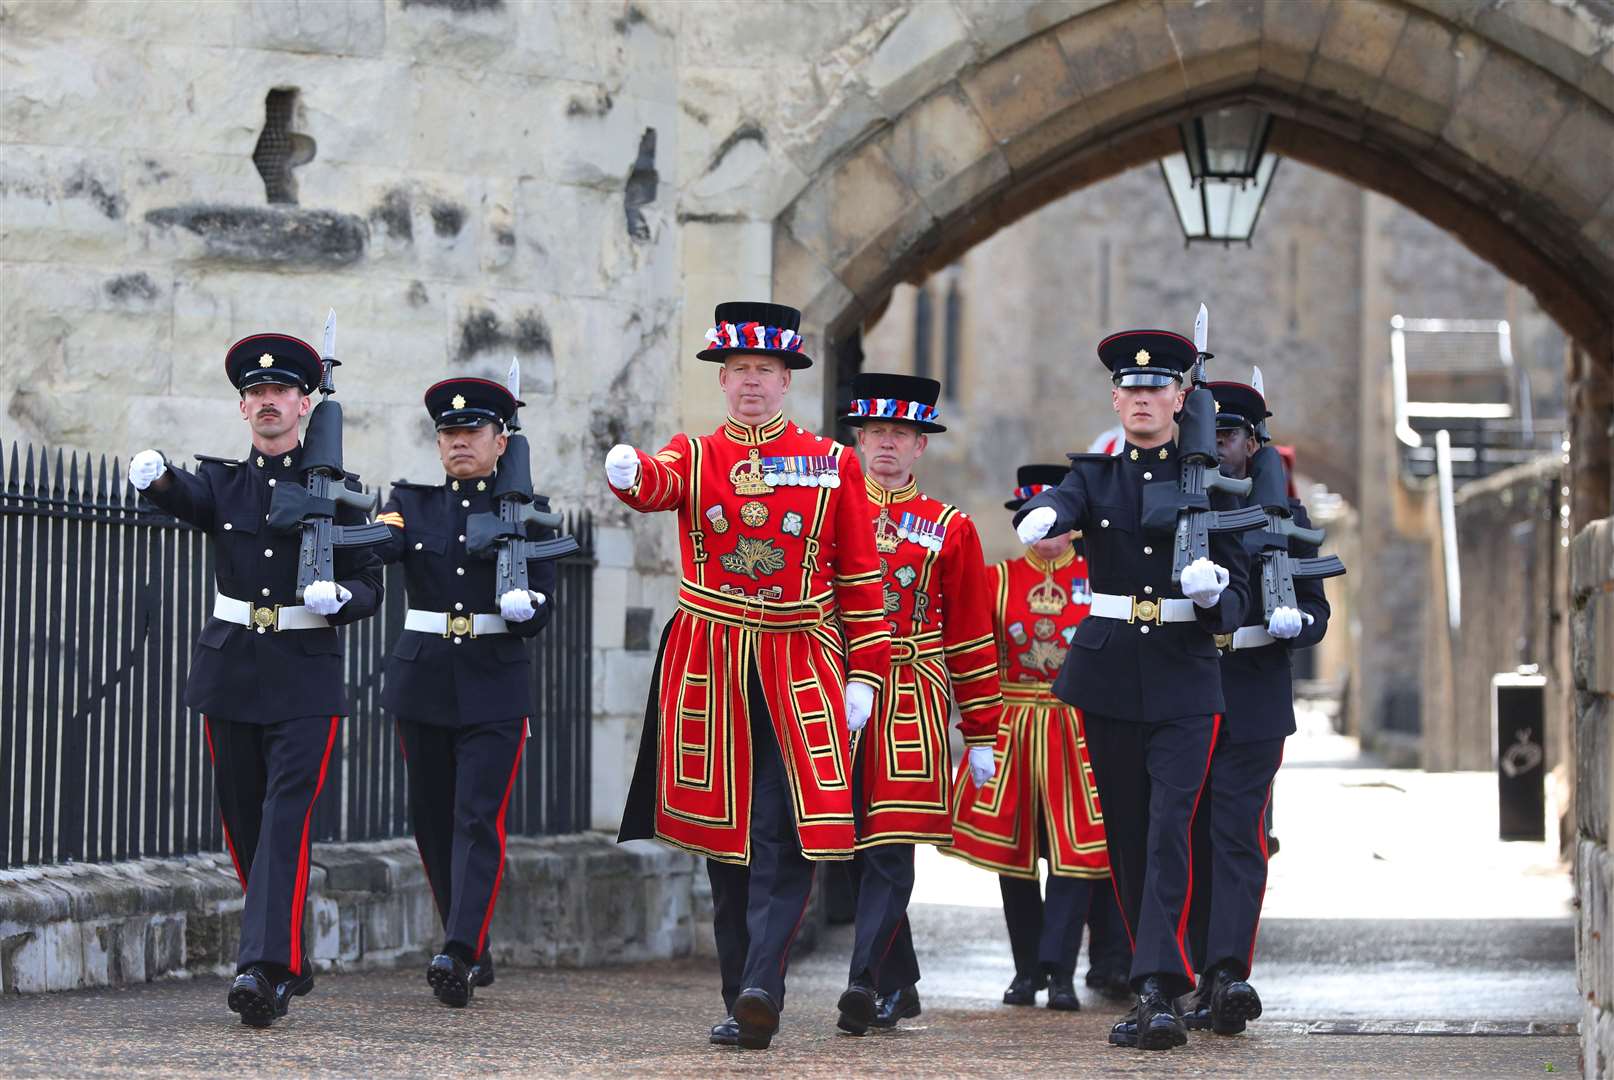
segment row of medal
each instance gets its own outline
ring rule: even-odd
[[[898,522],[897,533],[898,537],[933,552],[939,552],[942,548],[946,530],[944,526],[938,523],[922,519],[910,512],[904,512]]]
[[[835,488],[840,486],[838,459],[833,456],[794,455],[762,458],[763,480],[769,487],[792,486]]]

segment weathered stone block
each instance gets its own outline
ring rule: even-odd
[[[1588,147],[1614,148],[1614,122],[1606,111],[1581,101],[1566,114],[1541,150],[1523,180],[1524,185],[1538,198],[1570,216],[1577,225],[1595,216],[1602,205],[1614,192],[1614,167],[1610,167],[1609,156],[1614,156],[1614,150],[1599,163],[1596,154],[1586,153]]]
[[[1583,837],[1607,846],[1610,838],[1610,816],[1614,811],[1614,700],[1606,695],[1578,691],[1573,696],[1575,802],[1578,833]]]
[[[1317,47],[1328,21],[1330,3],[1295,3],[1290,0],[1263,0],[1262,40],[1260,48],[1262,81],[1293,89],[1303,85],[1310,70]]]
[[[1081,99],[1082,91],[1054,34],[1047,34],[1033,39],[992,59],[961,79],[962,88],[980,118],[996,140],[1006,143],[1030,130],[1048,116],[1076,105]],[[1087,19],[1065,23],[1056,36],[1068,40]]]
[[[337,4],[288,4],[272,0],[247,0],[229,7],[229,13],[234,21],[234,43],[241,47],[300,52],[323,52],[342,55],[376,55],[382,50],[386,34],[386,12],[383,0],[350,0]]]
[[[900,117],[884,140],[886,155],[897,173],[923,199],[933,215],[941,218],[975,202],[1009,177],[1009,164],[998,151],[993,138],[956,85],[951,85],[912,107]]]
[[[1053,33],[1075,79],[1090,122],[1095,128],[1117,126],[1134,116],[1153,113],[1182,99],[1186,92],[1183,70],[1167,24],[1164,6],[1115,4],[1063,24]]]
[[[1446,125],[1454,102],[1485,51],[1483,44],[1458,30],[1435,20],[1414,18],[1407,21],[1384,72],[1381,84],[1368,102],[1374,111],[1392,116],[1400,123],[1416,131],[1437,135]]]
[[[1305,83],[1307,95],[1324,95],[1335,107],[1344,102],[1363,104],[1373,95],[1380,77],[1386,68],[1408,18],[1405,7],[1380,0],[1354,0],[1332,5]]]
[[[1106,5],[1111,0],[955,0],[954,6],[967,23],[977,59],[984,61],[992,58],[1002,51],[1076,17]]]
[[[1545,74],[1509,56],[1494,51],[1489,54],[1455,104],[1451,119],[1442,133],[1443,140],[1481,164],[1508,178],[1521,179],[1567,109],[1562,87]]]
[[[817,326],[842,312],[852,300],[852,293],[836,276],[822,256],[797,238],[790,223],[776,231],[773,253],[773,274],[776,298],[781,302],[790,303],[803,311],[803,326]],[[810,226],[810,222],[804,222],[804,228]]]
[[[606,712],[621,715],[642,714],[654,661],[654,655],[647,653],[629,653],[625,651],[614,651],[606,654],[606,691],[602,706]]]
[[[1264,6],[1263,0],[1226,0],[1220,3],[1204,5],[1165,4],[1166,19],[1180,58],[1186,84],[1202,93],[1211,93],[1219,88],[1249,81],[1260,67]]]
[[[933,87],[948,82],[974,52],[964,23],[951,4],[921,4],[908,7],[899,21],[886,33],[860,68],[860,73],[874,98],[887,115],[896,116]]]

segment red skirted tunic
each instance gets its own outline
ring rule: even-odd
[[[800,843],[809,859],[847,858],[855,848],[845,698],[847,679],[882,688],[890,666],[890,632],[884,618],[869,506],[860,464],[851,449],[776,417],[756,427],[730,419],[711,436],[678,435],[653,457],[640,452],[640,483],[617,497],[640,512],[672,510],[678,514],[683,577],[676,611],[663,644],[650,719],[656,722],[654,776],[635,775],[634,786],[654,784],[650,834],[668,843],[726,861],[749,864],[752,754],[747,692],[749,673],[755,669],[788,774]]]
[[[953,854],[999,874],[1034,879],[1037,875],[1039,820],[1046,833],[1046,856],[1052,875],[1103,879],[1109,872],[1102,813],[1085,742],[1080,711],[1055,698],[1050,685],[1062,667],[1077,624],[1088,614],[1090,598],[1086,560],[1073,549],[1049,564],[1030,553],[990,568],[995,587],[994,619],[1004,706],[995,748],[999,771],[984,787],[977,789],[965,768],[956,780]]]
[[[947,726],[954,697],[961,713],[960,726],[968,745],[991,745],[996,737],[1001,706],[991,617],[991,586],[974,523],[957,508],[922,495],[913,482],[891,492],[870,480],[866,489],[876,513],[873,535],[883,580],[883,612],[893,632],[891,677],[856,745],[861,753],[864,827],[858,838],[859,849],[886,843],[952,843],[952,773]]]

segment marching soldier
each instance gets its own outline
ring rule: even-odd
[[[971,774],[984,784],[995,769],[992,752],[1002,701],[997,685],[986,570],[975,525],[961,510],[921,494],[912,473],[931,435],[947,430],[936,421],[940,384],[932,379],[894,374],[860,373],[854,381],[851,412],[843,421],[857,431],[870,502],[878,511],[872,531],[883,580],[883,612],[892,630],[892,675],[867,728],[854,730],[854,805],[857,817],[857,909],[848,988],[839,999],[838,1027],[854,1035],[920,1015],[919,972],[906,911],[914,884],[915,843],[951,844],[951,766],[948,730],[951,697],[958,703]]]
[[[1034,542],[1023,556],[991,567],[998,670],[1005,707],[995,746],[1002,772],[985,786],[960,774],[951,853],[998,874],[1016,973],[1003,998],[1005,1005],[1034,1005],[1037,991],[1047,987],[1049,1009],[1079,1011],[1074,976],[1083,929],[1099,900],[1114,905],[1102,813],[1083,734],[1081,712],[1053,696],[1053,685],[1090,603],[1089,571],[1078,534],[1064,532]],[[1018,470],[1018,485],[1005,508],[1017,511],[1030,497],[1056,488],[1069,470],[1065,465],[1025,465]],[[1129,966],[1129,948],[1119,925],[1105,926],[1100,910],[1088,950],[1100,986],[1107,985],[1101,963],[1118,952]],[[1038,857],[1048,862],[1046,901],[1038,884]]]
[[[1194,560],[1172,582],[1172,537],[1143,530],[1143,493],[1147,483],[1177,485],[1182,470],[1173,418],[1185,403],[1184,377],[1198,357],[1193,342],[1173,332],[1146,330],[1113,334],[1098,345],[1099,358],[1112,373],[1112,406],[1120,416],[1127,439],[1120,455],[1072,455],[1072,468],[1057,488],[1032,495],[1015,515],[1018,534],[1025,544],[1079,528],[1084,533],[1093,593],[1089,616],[1078,625],[1053,693],[1080,710],[1105,818],[1111,873],[1134,946],[1131,980],[1138,997],[1135,1011],[1112,1028],[1112,1044],[1166,1050],[1186,1042],[1186,1029],[1174,1001],[1195,985],[1184,933],[1190,886],[1190,829],[1224,704],[1214,634],[1235,630],[1247,606],[1246,559],[1232,534],[1211,532],[1211,557]]]
[[[851,858],[855,841],[848,727],[861,728],[889,672],[891,649],[864,475],[852,450],[789,422],[781,410],[794,371],[812,364],[801,350],[798,310],[770,303],[721,303],[699,359],[721,364],[718,380],[730,413],[721,428],[706,436],[678,435],[654,456],[619,443],[606,457],[606,478],[619,498],[638,512],[677,512],[683,572],[677,611],[663,635],[636,769],[624,814],[621,839],[649,837],[708,856],[726,1019],[710,1031],[715,1044],[765,1050],[778,1027],[789,949],[809,901],[815,860]]]
[[[382,597],[382,576],[374,554],[362,548],[335,549],[335,581],[314,581],[297,602],[298,538],[270,532],[267,521],[274,486],[306,483],[298,432],[321,376],[321,355],[300,339],[274,333],[246,337],[228,349],[225,372],[240,394],[240,413],[253,432],[248,456],[240,460],[200,455],[196,474],[171,467],[157,450],[141,450],[129,463],[130,482],[153,503],[210,536],[215,553],[217,594],[211,618],[200,633],[186,685],[185,704],[203,713],[227,845],[245,893],[237,971],[226,1001],[248,1026],[267,1027],[287,1012],[290,997],[306,995],[314,985],[302,933],[313,809],[336,752],[340,717],[347,712],[341,640],[334,628],[374,614]],[[365,515],[339,503],[336,519],[362,523]]]
[[[1190,933],[1196,965],[1204,974],[1187,1007],[1187,1026],[1229,1036],[1245,1030],[1247,1020],[1261,1015],[1261,1002],[1249,979],[1267,876],[1268,845],[1266,815],[1286,736],[1295,733],[1290,652],[1317,644],[1326,633],[1330,610],[1320,578],[1295,578],[1296,608],[1280,606],[1267,619],[1262,595],[1253,589],[1242,625],[1234,633],[1218,636],[1226,707],[1194,833],[1194,882]],[[1233,382],[1210,383],[1217,406],[1217,438],[1221,472],[1228,477],[1248,477],[1250,459],[1267,440],[1263,421],[1270,416],[1263,395],[1252,386]],[[1297,557],[1316,556],[1317,548],[1297,537],[1290,540],[1290,552]],[[1296,526],[1310,527],[1302,501],[1290,497],[1289,507]],[[1257,580],[1261,572],[1259,551],[1252,551],[1250,573]],[[1251,533],[1245,546],[1253,548],[1261,534]]]
[[[447,476],[439,485],[397,482],[378,520],[389,526],[391,540],[379,550],[383,561],[404,563],[409,604],[402,635],[387,663],[382,704],[396,718],[407,765],[410,814],[417,844],[444,928],[445,944],[428,966],[427,978],[439,1002],[452,1007],[465,1007],[475,990],[495,980],[487,936],[504,866],[506,814],[519,767],[533,704],[530,640],[549,622],[555,570],[550,560],[531,568],[533,589],[496,596],[494,562],[471,556],[466,546],[467,518],[494,510],[494,475],[506,447],[505,429],[519,404],[509,389],[484,379],[460,378],[439,382],[425,392],[425,406],[437,428],[437,447]]]

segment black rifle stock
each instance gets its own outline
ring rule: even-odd
[[[528,561],[533,560],[552,560],[562,558],[579,550],[578,540],[568,535],[537,541],[526,539],[528,523],[557,530],[563,525],[562,515],[540,511],[532,505],[534,497],[531,475],[529,444],[523,434],[510,434],[495,478],[493,494],[499,510],[470,515],[467,520],[467,549],[475,556],[496,559],[495,603],[511,590],[526,592],[529,588]]]
[[[1298,609],[1294,579],[1328,578],[1345,574],[1347,569],[1336,555],[1298,559],[1288,553],[1291,539],[1318,546],[1326,538],[1322,530],[1301,527],[1294,522],[1289,505],[1285,468],[1276,448],[1269,444],[1252,456],[1249,466],[1252,485],[1252,500],[1264,515],[1262,532],[1256,536],[1262,561],[1262,592],[1265,618],[1269,623],[1273,613],[1279,606]]]

